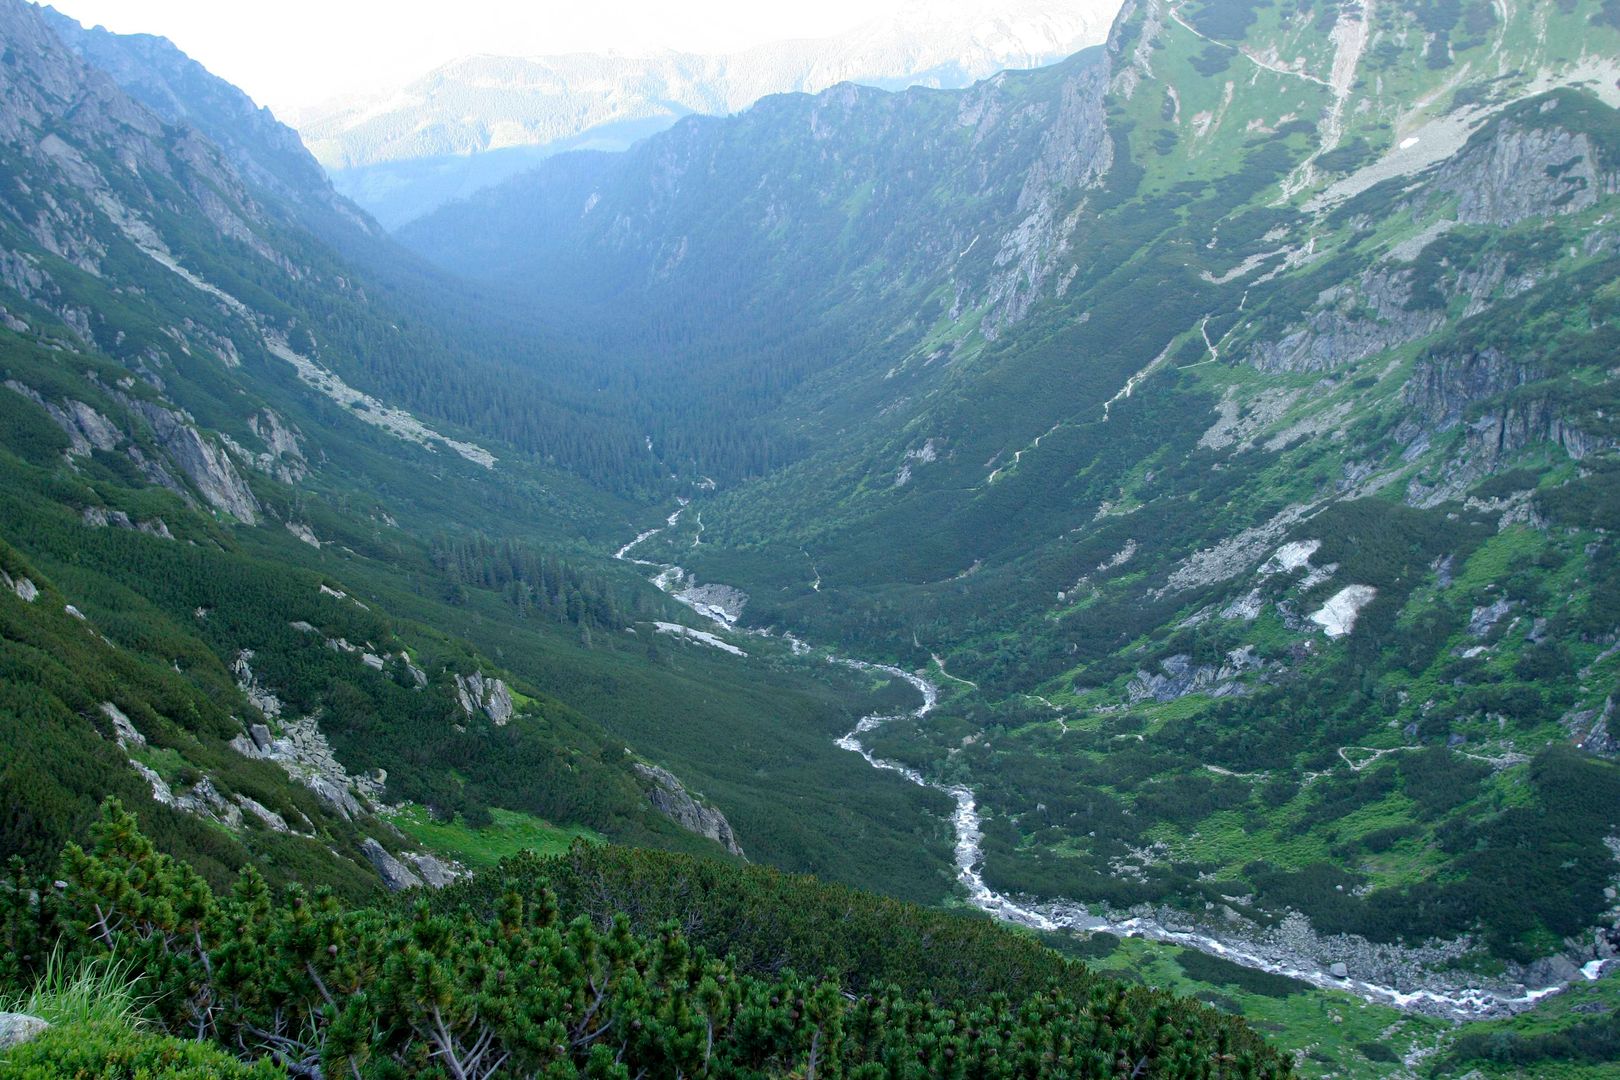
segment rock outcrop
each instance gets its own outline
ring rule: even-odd
[[[125,437],[109,419],[85,403],[69,399],[59,403],[49,401],[33,389],[15,380],[7,380],[4,385],[9,389],[27,398],[43,409],[51,419],[69,438],[69,447],[67,452],[70,457],[87,457],[93,450],[114,451]]]
[[[150,784],[153,801],[160,804],[216,823],[234,831],[239,831],[243,822],[241,806],[224,797],[209,777],[205,776],[194,784],[189,791],[176,792],[167,781],[153,769],[139,761],[131,759],[129,765]]]
[[[308,475],[309,468],[298,432],[287,425],[277,413],[266,408],[249,420],[249,427],[265,446],[267,451],[254,457],[253,462],[256,468],[286,484],[295,485]]]
[[[1606,700],[1603,707],[1573,711],[1562,718],[1562,723],[1569,732],[1576,746],[1589,753],[1605,757],[1620,757],[1620,732],[1610,726],[1615,712],[1615,703],[1612,697]]]
[[[1249,357],[1256,368],[1269,374],[1329,371],[1356,362],[1435,332],[1447,321],[1445,311],[1413,306],[1412,270],[1382,266],[1363,273],[1358,279],[1324,290],[1303,323],[1276,340],[1257,343]]]
[[[660,767],[638,763],[634,767],[636,773],[650,784],[647,795],[656,810],[689,831],[716,841],[734,856],[745,857],[729,823],[721,811],[698,802],[672,773]]]
[[[228,513],[246,525],[256,524],[262,510],[225,451],[207,440],[184,413],[143,401],[126,399],[125,404],[149,424],[156,440],[176,466],[188,477],[206,502],[217,510]]]
[[[1616,191],[1617,174],[1598,171],[1596,150],[1590,138],[1555,125],[1528,126],[1516,120],[1503,121],[1492,138],[1459,154],[1439,170],[1433,187],[1438,195],[1456,197],[1458,218],[1462,223],[1507,227],[1532,218],[1576,213],[1593,207],[1602,194]],[[1550,99],[1541,106],[1544,115],[1556,120],[1557,99]]]
[[[111,702],[103,702],[100,707],[101,711],[113,725],[116,741],[121,748],[127,749],[131,746],[145,747],[148,741],[135,727],[132,721],[118,706]]]
[[[1539,371],[1520,360],[1511,359],[1496,349],[1487,348],[1462,355],[1429,356],[1417,365],[1404,391],[1404,399],[1427,424],[1438,430],[1446,430],[1462,422],[1471,406],[1540,378]]]
[[[379,842],[370,837],[366,837],[361,844],[362,851],[381,877],[386,887],[393,893],[423,886],[423,880],[386,850]]]
[[[1470,427],[1467,442],[1469,451],[1475,458],[1493,464],[1533,445],[1547,443],[1558,446],[1572,459],[1578,461],[1617,445],[1617,439],[1585,430],[1566,414],[1564,403],[1545,393],[1508,401],[1499,409],[1486,414]]]
[[[13,592],[24,602],[31,603],[37,599],[39,594],[38,587],[29,579],[25,577],[14,577],[0,569],[0,585]]]
[[[367,837],[361,842],[361,849],[390,891],[395,892],[424,887],[435,889],[447,887],[466,873],[458,864],[447,864],[430,854],[419,852],[402,852],[398,858],[392,855],[375,838]]]
[[[85,525],[92,528],[116,528],[128,531],[138,531],[157,538],[171,540],[175,538],[161,517],[137,523],[125,512],[116,510],[109,510],[103,507],[86,507],[82,513],[82,519]]]
[[[1105,177],[1114,164],[1114,143],[1108,132],[1104,105],[1109,66],[1099,63],[1064,86],[1038,157],[1028,169],[1015,206],[1019,219],[1001,239],[994,261],[994,270],[986,286],[987,308],[982,325],[985,338],[990,341],[1025,318],[1037,301],[1065,287],[1057,278],[1072,261],[1071,242],[1083,219],[1084,201],[1076,195]],[[961,106],[964,120],[979,106],[971,95]]]
[[[427,886],[437,889],[447,887],[464,875],[464,870],[457,866],[447,864],[432,855],[424,853],[407,853],[405,858],[415,869]]]
[[[238,736],[230,745],[245,756],[265,759],[277,763],[296,781],[304,785],[331,811],[346,820],[352,820],[367,812],[370,804],[381,802],[386,786],[386,773],[379,769],[366,776],[351,776],[338,760],[313,717],[303,717],[283,725],[281,737],[272,739],[265,725],[252,725],[247,737]]]
[[[250,703],[266,717],[272,719],[278,718],[282,710],[282,704],[277,696],[272,692],[260,685],[251,667],[251,661],[254,655],[253,651],[244,649],[238,655],[232,666],[232,671],[236,678],[239,687],[247,697]],[[254,725],[254,731],[261,729],[264,725]],[[267,749],[266,745],[259,749]]]
[[[1192,694],[1205,693],[1213,697],[1226,697],[1245,693],[1245,687],[1239,680],[1246,675],[1262,672],[1266,666],[1251,646],[1231,650],[1220,665],[1195,665],[1188,655],[1176,655],[1160,661],[1160,672],[1139,671],[1129,684],[1126,691],[1127,700],[1134,705],[1145,701],[1170,702]]]
[[[511,690],[502,679],[476,672],[471,675],[455,675],[458,702],[470,718],[482,712],[497,726],[505,726],[514,715],[515,705]]]

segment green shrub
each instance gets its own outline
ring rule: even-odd
[[[286,1074],[268,1061],[247,1065],[211,1045],[146,1032],[111,1020],[99,1019],[88,1022],[53,1026],[36,1039],[11,1050],[0,1058],[0,1072],[11,1080],[283,1080]]]

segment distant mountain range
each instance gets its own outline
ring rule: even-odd
[[[670,52],[645,58],[580,54],[539,57],[471,56],[446,65],[407,85],[362,98],[341,99],[292,117],[313,155],[329,170],[336,187],[392,228],[524,170],[557,151],[585,148],[617,150],[667,127],[685,114],[732,114],[775,92],[817,92],[844,81],[895,89],[911,86],[962,87],[1002,70],[1045,66],[1104,40],[1120,0],[1018,0],[1008,3],[968,0],[929,3],[913,0],[897,12],[831,38],[783,41],[720,56]]]

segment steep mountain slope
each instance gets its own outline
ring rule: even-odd
[[[351,897],[445,872],[404,856],[433,852],[483,864],[515,835],[553,845],[579,833],[772,861],[929,900],[947,887],[944,830],[924,813],[927,795],[892,792],[829,744],[869,689],[834,672],[780,671],[772,651],[748,659],[749,679],[678,640],[684,610],[632,574],[587,557],[647,511],[582,480],[562,446],[544,456],[502,438],[497,424],[475,433],[395,403],[390,387],[411,386],[442,413],[491,393],[526,424],[567,424],[611,438],[612,420],[566,409],[534,390],[545,371],[505,375],[425,307],[406,313],[393,292],[305,229],[293,204],[307,194],[339,206],[333,193],[250,184],[231,159],[258,153],[250,139],[229,154],[189,125],[165,122],[68,49],[30,4],[0,4],[0,453],[0,548],[4,851],[42,861],[85,830],[102,795],[119,794],[156,839],[220,885],[251,861],[275,882],[333,883]],[[209,81],[175,115],[240,113]],[[723,759],[697,752],[714,737],[698,720],[729,729],[736,745]],[[670,481],[648,452],[624,435],[659,493]],[[319,177],[307,163],[280,176]]]
[[[787,394],[819,376],[856,411],[896,384],[868,385],[868,371],[828,373],[852,356],[943,355],[938,337],[982,320],[989,334],[1025,315],[1036,285],[1051,287],[1058,193],[1079,189],[1109,169],[1113,156],[1096,96],[1103,73],[1093,52],[1037,72],[992,79],[965,93],[914,89],[898,95],[847,85],[818,96],[774,96],[733,121],[694,118],[623,155],[570,155],[401,231],[401,240],[452,270],[495,284],[521,282],[520,304],[542,295],[560,325],[585,326],[634,372],[638,391],[656,396],[667,416],[689,408],[724,430],[761,446],[770,466],[781,465],[831,437],[812,415],[803,426],[762,425]],[[727,479],[739,474],[723,453],[682,459],[674,446],[665,456],[679,469]],[[696,362],[668,363],[671,349]]]
[[[448,264],[528,289],[562,319],[607,322],[601,303],[618,297],[612,328],[720,396],[731,344],[774,333],[798,360],[765,422],[802,453],[786,469],[699,499],[644,555],[747,591],[746,620],[932,672],[948,695],[941,708],[888,722],[857,746],[977,796],[988,885],[1026,897],[1030,921],[1073,921],[1084,904],[1107,922],[1213,942],[1248,962],[1335,979],[1384,1000],[1447,1012],[1521,1006],[1616,954],[1620,915],[1613,908],[1616,767],[1608,729],[1617,660],[1612,529],[1617,252],[1617,22],[1611,5],[1570,0],[1550,4],[1138,2],[1122,11],[1104,55],[951,93],[858,91],[771,100],[734,120],[689,120],[618,159],[564,159],[405,231],[407,241]]]
[[[101,28],[89,29],[52,8],[43,9],[48,27],[87,63],[109,76],[130,96],[168,124],[192,127],[222,150],[236,172],[254,188],[290,205],[308,228],[332,242],[345,229],[371,235],[377,226],[337,196],[292,129],[278,122],[267,109],[258,108],[236,88],[219,79],[163,38],[146,35],[116,35]]]
[[[356,102],[340,102],[296,117],[305,141],[342,190],[393,229],[444,204],[509,178],[557,152],[581,148],[622,149],[690,114],[722,115],[742,110],[771,93],[818,91],[845,81],[895,89],[909,86],[960,87],[1004,69],[1042,67],[1103,40],[1119,0],[1054,3],[1049,0],[987,3],[982,0],[913,3],[837,37],[772,43],[729,55],[664,54],[643,58],[583,54],[532,58],[477,55],[453,62],[396,91]]]

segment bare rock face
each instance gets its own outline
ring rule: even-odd
[[[256,524],[262,510],[224,450],[205,439],[185,414],[146,402],[127,399],[125,404],[151,425],[154,436],[172,461],[192,482],[208,504],[248,525]]]
[[[162,805],[217,823],[233,831],[239,831],[242,825],[242,810],[239,805],[228,800],[222,795],[209,777],[204,776],[187,792],[177,792],[154,769],[132,758],[129,765],[146,780],[150,787],[153,800]]]
[[[1127,688],[1127,697],[1132,705],[1145,701],[1170,702],[1195,693],[1205,693],[1217,698],[1244,694],[1247,688],[1239,680],[1246,675],[1262,671],[1266,667],[1250,645],[1231,651],[1222,665],[1194,665],[1188,655],[1177,655],[1161,660],[1159,672],[1139,671]]]
[[[509,722],[515,712],[515,704],[510,689],[500,678],[486,676],[479,672],[469,676],[457,675],[455,679],[458,701],[469,717],[481,711],[497,726],[504,726]]]
[[[238,735],[229,742],[233,749],[247,757],[269,760],[279,764],[293,780],[305,786],[331,811],[346,820],[352,820],[368,812],[370,803],[380,802],[386,789],[386,775],[380,770],[365,776],[351,776],[337,759],[314,717],[303,717],[283,724],[280,737],[273,737],[268,727],[262,724],[252,724],[247,735]]]
[[[1522,360],[1515,360],[1494,349],[1487,349],[1465,355],[1429,357],[1417,366],[1404,391],[1405,400],[1430,424],[1441,430],[1450,428],[1461,422],[1469,406],[1540,378],[1540,373]]]
[[[253,651],[244,649],[238,655],[232,666],[232,670],[239,686],[252,704],[266,717],[274,719],[280,716],[282,709],[282,704],[275,694],[260,685],[251,667]],[[261,751],[268,748],[268,742],[261,743],[256,731],[253,736]],[[254,728],[263,727],[256,724]]]
[[[448,865],[432,855],[424,853],[409,853],[405,857],[429,887],[437,889],[444,888],[452,884],[466,872],[455,865]]]
[[[287,425],[277,413],[267,407],[249,421],[249,427],[266,447],[266,452],[253,458],[255,467],[289,485],[297,484],[308,475],[309,469],[298,431]]]
[[[10,574],[0,569],[0,585],[12,591],[24,602],[31,603],[37,599],[39,591],[36,585],[29,579],[25,577],[13,578]]]
[[[142,747],[147,746],[147,740],[136,728],[128,716],[112,702],[103,702],[99,708],[113,725],[116,739],[119,746],[126,749],[132,745]]]
[[[1602,757],[1620,757],[1620,730],[1612,729],[1611,724],[1616,708],[1614,699],[1610,697],[1601,709],[1590,709],[1570,712],[1563,717],[1561,722],[1570,733],[1575,745],[1586,752]]]
[[[292,831],[283,817],[252,798],[238,793],[234,797],[237,804],[255,818],[265,827],[276,833],[286,834]]]
[[[1003,235],[994,261],[995,271],[987,284],[988,309],[984,321],[984,336],[990,341],[1023,319],[1039,299],[1049,293],[1069,254],[1071,241],[1081,222],[1083,203],[1075,204],[1074,192],[1095,185],[1113,166],[1114,142],[1108,135],[1104,102],[1109,68],[1100,64],[1066,86],[1042,144],[1040,154],[1028,171],[1017,201],[1018,223]],[[964,104],[964,110],[983,108],[971,96]]]
[[[69,438],[69,456],[89,456],[92,450],[113,451],[123,440],[123,435],[110,420],[85,403],[69,399],[59,404],[48,401],[37,391],[15,380],[8,380],[4,385],[9,389],[27,398],[44,410],[51,419]]]
[[[1359,279],[1324,290],[1302,324],[1276,340],[1257,344],[1251,352],[1251,361],[1260,371],[1270,374],[1331,371],[1433,333],[1446,321],[1445,311],[1410,306],[1413,297],[1412,276],[1410,269],[1382,267],[1365,272]]]
[[[163,519],[157,518],[137,523],[124,511],[106,509],[102,507],[86,507],[82,512],[81,519],[88,528],[114,528],[130,531],[137,531],[161,539],[173,540],[174,538]]]
[[[19,1013],[0,1013],[0,1050],[4,1050],[33,1040],[50,1027],[46,1021],[37,1017]]]
[[[1588,137],[1556,126],[1529,127],[1513,122],[1504,123],[1491,140],[1458,156],[1438,172],[1436,191],[1458,197],[1458,219],[1466,224],[1484,224],[1507,227],[1531,218],[1577,213],[1593,206],[1601,194],[1614,192],[1618,177],[1597,171],[1595,150]],[[1548,101],[1552,118],[1556,120],[1556,101]]]
[[[361,844],[362,850],[390,891],[395,892],[422,887],[423,880],[392,855],[375,839],[368,837]]]
[[[739,857],[745,857],[724,814],[717,809],[699,803],[670,771],[655,766],[637,763],[634,767],[636,773],[651,784],[648,797],[655,809],[687,830],[720,843],[730,853]]]
[[[1470,430],[1467,441],[1470,452],[1492,464],[1535,444],[1548,443],[1558,446],[1573,460],[1579,461],[1596,453],[1614,448],[1616,439],[1577,426],[1575,418],[1566,414],[1566,405],[1550,394],[1540,394],[1512,401],[1500,409],[1484,415]]]

